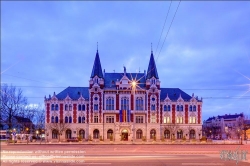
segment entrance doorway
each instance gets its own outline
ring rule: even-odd
[[[128,141],[128,132],[125,128],[122,132],[122,140],[124,141]]]

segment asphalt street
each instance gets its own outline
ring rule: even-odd
[[[79,144],[65,145],[21,145],[15,144],[17,145],[9,144],[11,145],[1,144],[1,166],[48,166],[55,165],[60,166],[87,165],[91,165],[132,166],[198,166],[250,166],[249,154],[246,152],[250,151],[250,145],[83,145]],[[222,151],[227,152],[237,152],[237,156],[232,156],[226,155],[222,158]],[[242,151],[245,155],[242,158]]]

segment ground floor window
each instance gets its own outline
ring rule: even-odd
[[[190,130],[190,134],[188,135],[190,135],[190,139],[195,139],[195,130],[191,129],[193,130]]]
[[[142,139],[142,130],[140,129],[139,128],[136,132],[136,139]]]
[[[69,129],[67,129],[66,132],[66,139],[71,139],[72,133],[73,132]]]
[[[183,131],[182,130],[178,130],[177,133],[177,139],[182,139],[183,137]]]
[[[170,131],[169,130],[165,130],[164,133],[164,138],[166,139],[170,139]]]
[[[82,128],[79,132],[79,138],[80,136],[83,140],[85,137],[85,132]]]
[[[97,129],[96,128],[93,132],[93,138],[95,139],[99,139],[99,130]]]
[[[153,128],[150,132],[150,139],[154,139],[154,138],[156,135],[156,130],[154,129]]]
[[[110,136],[113,135],[113,130],[109,129],[107,132],[107,139],[110,139]]]
[[[58,139],[58,130],[55,130],[55,128],[52,132],[52,139]]]

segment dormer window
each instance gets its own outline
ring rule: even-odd
[[[151,84],[153,84],[151,85],[156,84],[156,80],[155,79],[151,79]]]
[[[98,78],[94,78],[94,83],[98,84]]]

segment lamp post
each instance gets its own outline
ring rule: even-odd
[[[133,145],[135,141],[135,114],[134,110],[136,109],[133,109],[133,130],[132,128],[133,132]],[[134,97],[133,98],[134,101],[135,95],[136,85],[137,85],[136,81],[132,81],[131,85],[132,83],[132,93]],[[134,105],[134,102],[133,103]]]

